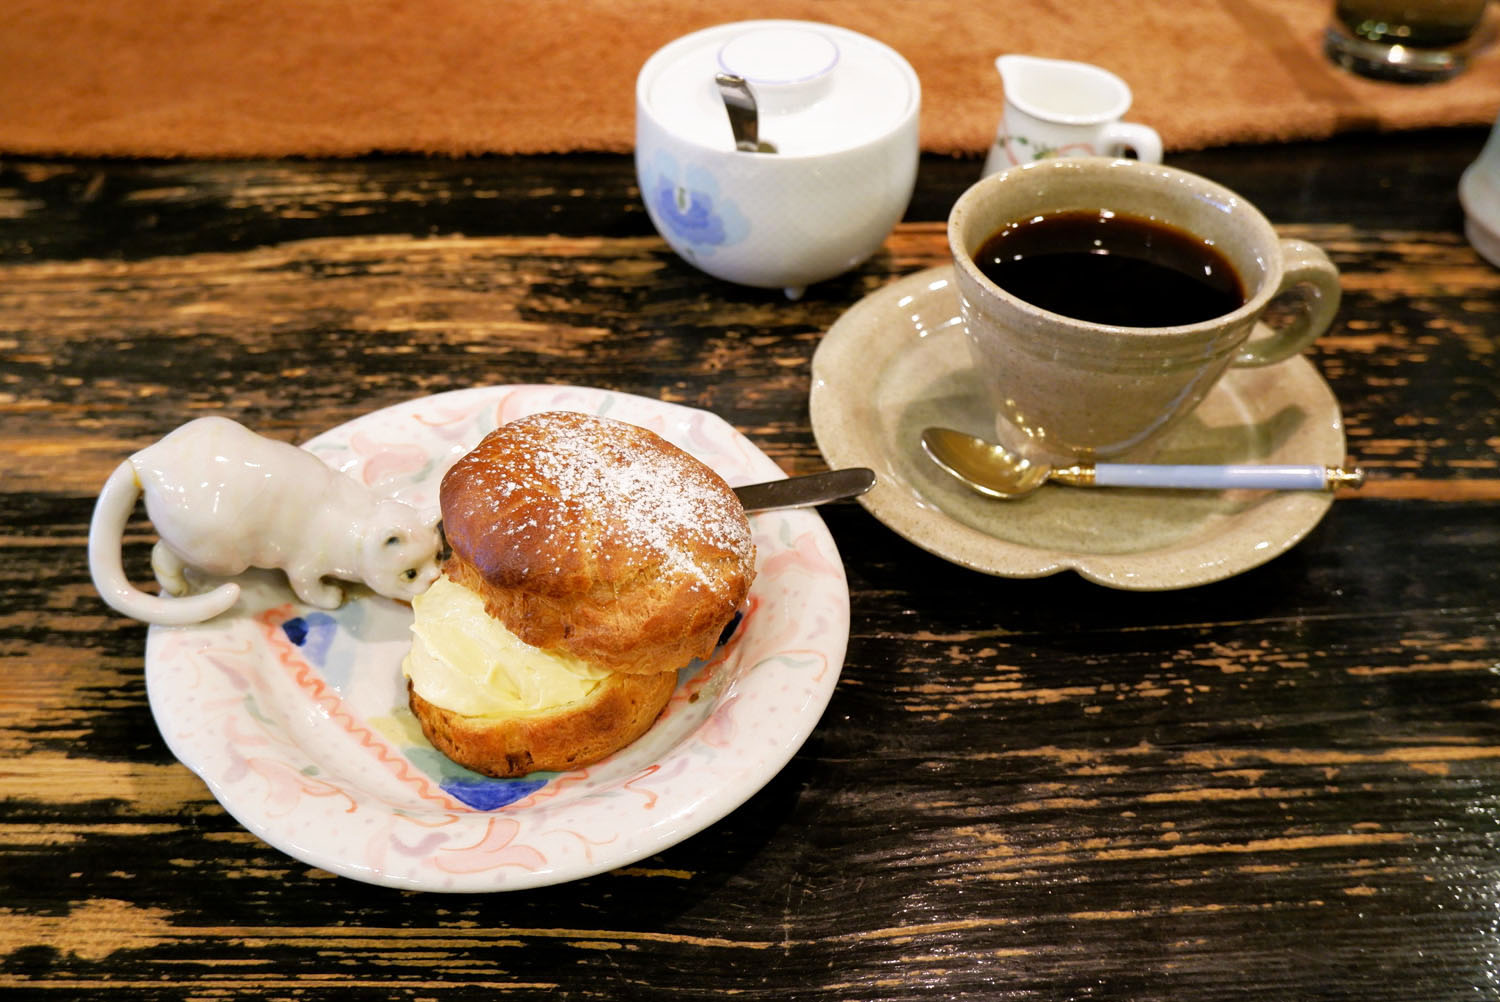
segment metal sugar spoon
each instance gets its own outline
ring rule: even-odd
[[[1081,462],[1061,468],[1027,460],[1000,445],[950,428],[928,427],[921,433],[921,446],[935,464],[978,493],[1003,500],[1023,497],[1048,482],[1084,487],[1136,487],[1216,490],[1233,488],[1287,490],[1331,490],[1338,487],[1359,487],[1364,481],[1364,470],[1315,465],[1275,464],[1167,465]]]
[[[744,76],[720,72],[714,77],[726,110],[737,150],[745,152],[776,153],[775,145],[759,140],[759,114],[756,99]]]

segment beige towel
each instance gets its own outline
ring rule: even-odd
[[[1463,77],[1436,85],[1408,86],[1362,80],[1326,63],[1320,39],[1332,0],[1198,0],[1182,4],[1145,0],[994,0],[982,3],[941,0],[255,0],[0,0],[0,151],[12,153],[216,157],[362,154],[375,151],[444,154],[625,151],[633,146],[634,78],[648,54],[677,36],[716,23],[783,16],[837,24],[874,36],[907,56],[923,82],[922,140],[927,151],[977,154],[986,148],[999,119],[1002,92],[993,57],[1016,52],[1096,62],[1124,76],[1136,94],[1130,117],[1156,126],[1170,149],[1322,137],[1346,130],[1489,124],[1500,114],[1500,47],[1486,46]]]

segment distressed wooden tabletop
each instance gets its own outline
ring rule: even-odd
[[[1370,474],[1292,551],[1229,580],[1179,592],[1108,591],[1070,574],[1019,581],[959,569],[906,542],[852,502],[823,509],[849,574],[852,626],[842,677],[822,720],[788,766],[723,821],[636,864],[568,884],[511,893],[446,895],[388,889],[328,874],[272,849],[239,825],[162,743],[146,700],[143,627],[106,609],[91,587],[83,547],[95,492],[118,461],[194,415],[219,412],[294,442],[384,405],[480,383],[556,382],[605,387],[706,408],[726,418],[792,474],[824,468],[808,421],[809,361],[827,327],[868,292],[947,257],[942,221],[978,163],[926,160],[908,217],[874,260],[796,301],[715,281],[679,262],[651,230],[625,158],[140,163],[0,160],[0,992],[26,998],[258,999],[527,998],[1390,1000],[1500,999],[1500,274],[1466,244],[1455,186],[1485,138],[1467,130],[1168,156],[1244,193],[1285,232],[1323,244],[1341,269],[1346,296],[1337,325],[1310,354],[1342,404],[1351,454]],[[138,514],[126,550],[131,576],[146,581],[151,526]]]

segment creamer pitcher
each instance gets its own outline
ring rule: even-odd
[[[1162,145],[1158,133],[1146,125],[1120,121],[1132,102],[1131,90],[1121,78],[1103,68],[1085,63],[1011,54],[997,57],[996,64],[1004,86],[1004,110],[996,138],[990,149],[983,172],[985,176],[1005,168],[1052,157],[1105,155],[1116,156],[1129,149],[1141,161],[1156,163],[1161,161]]]

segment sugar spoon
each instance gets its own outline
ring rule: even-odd
[[[776,153],[776,146],[759,138],[759,110],[755,96],[744,77],[735,74],[719,73],[714,78],[726,111],[737,150],[744,152]]]

